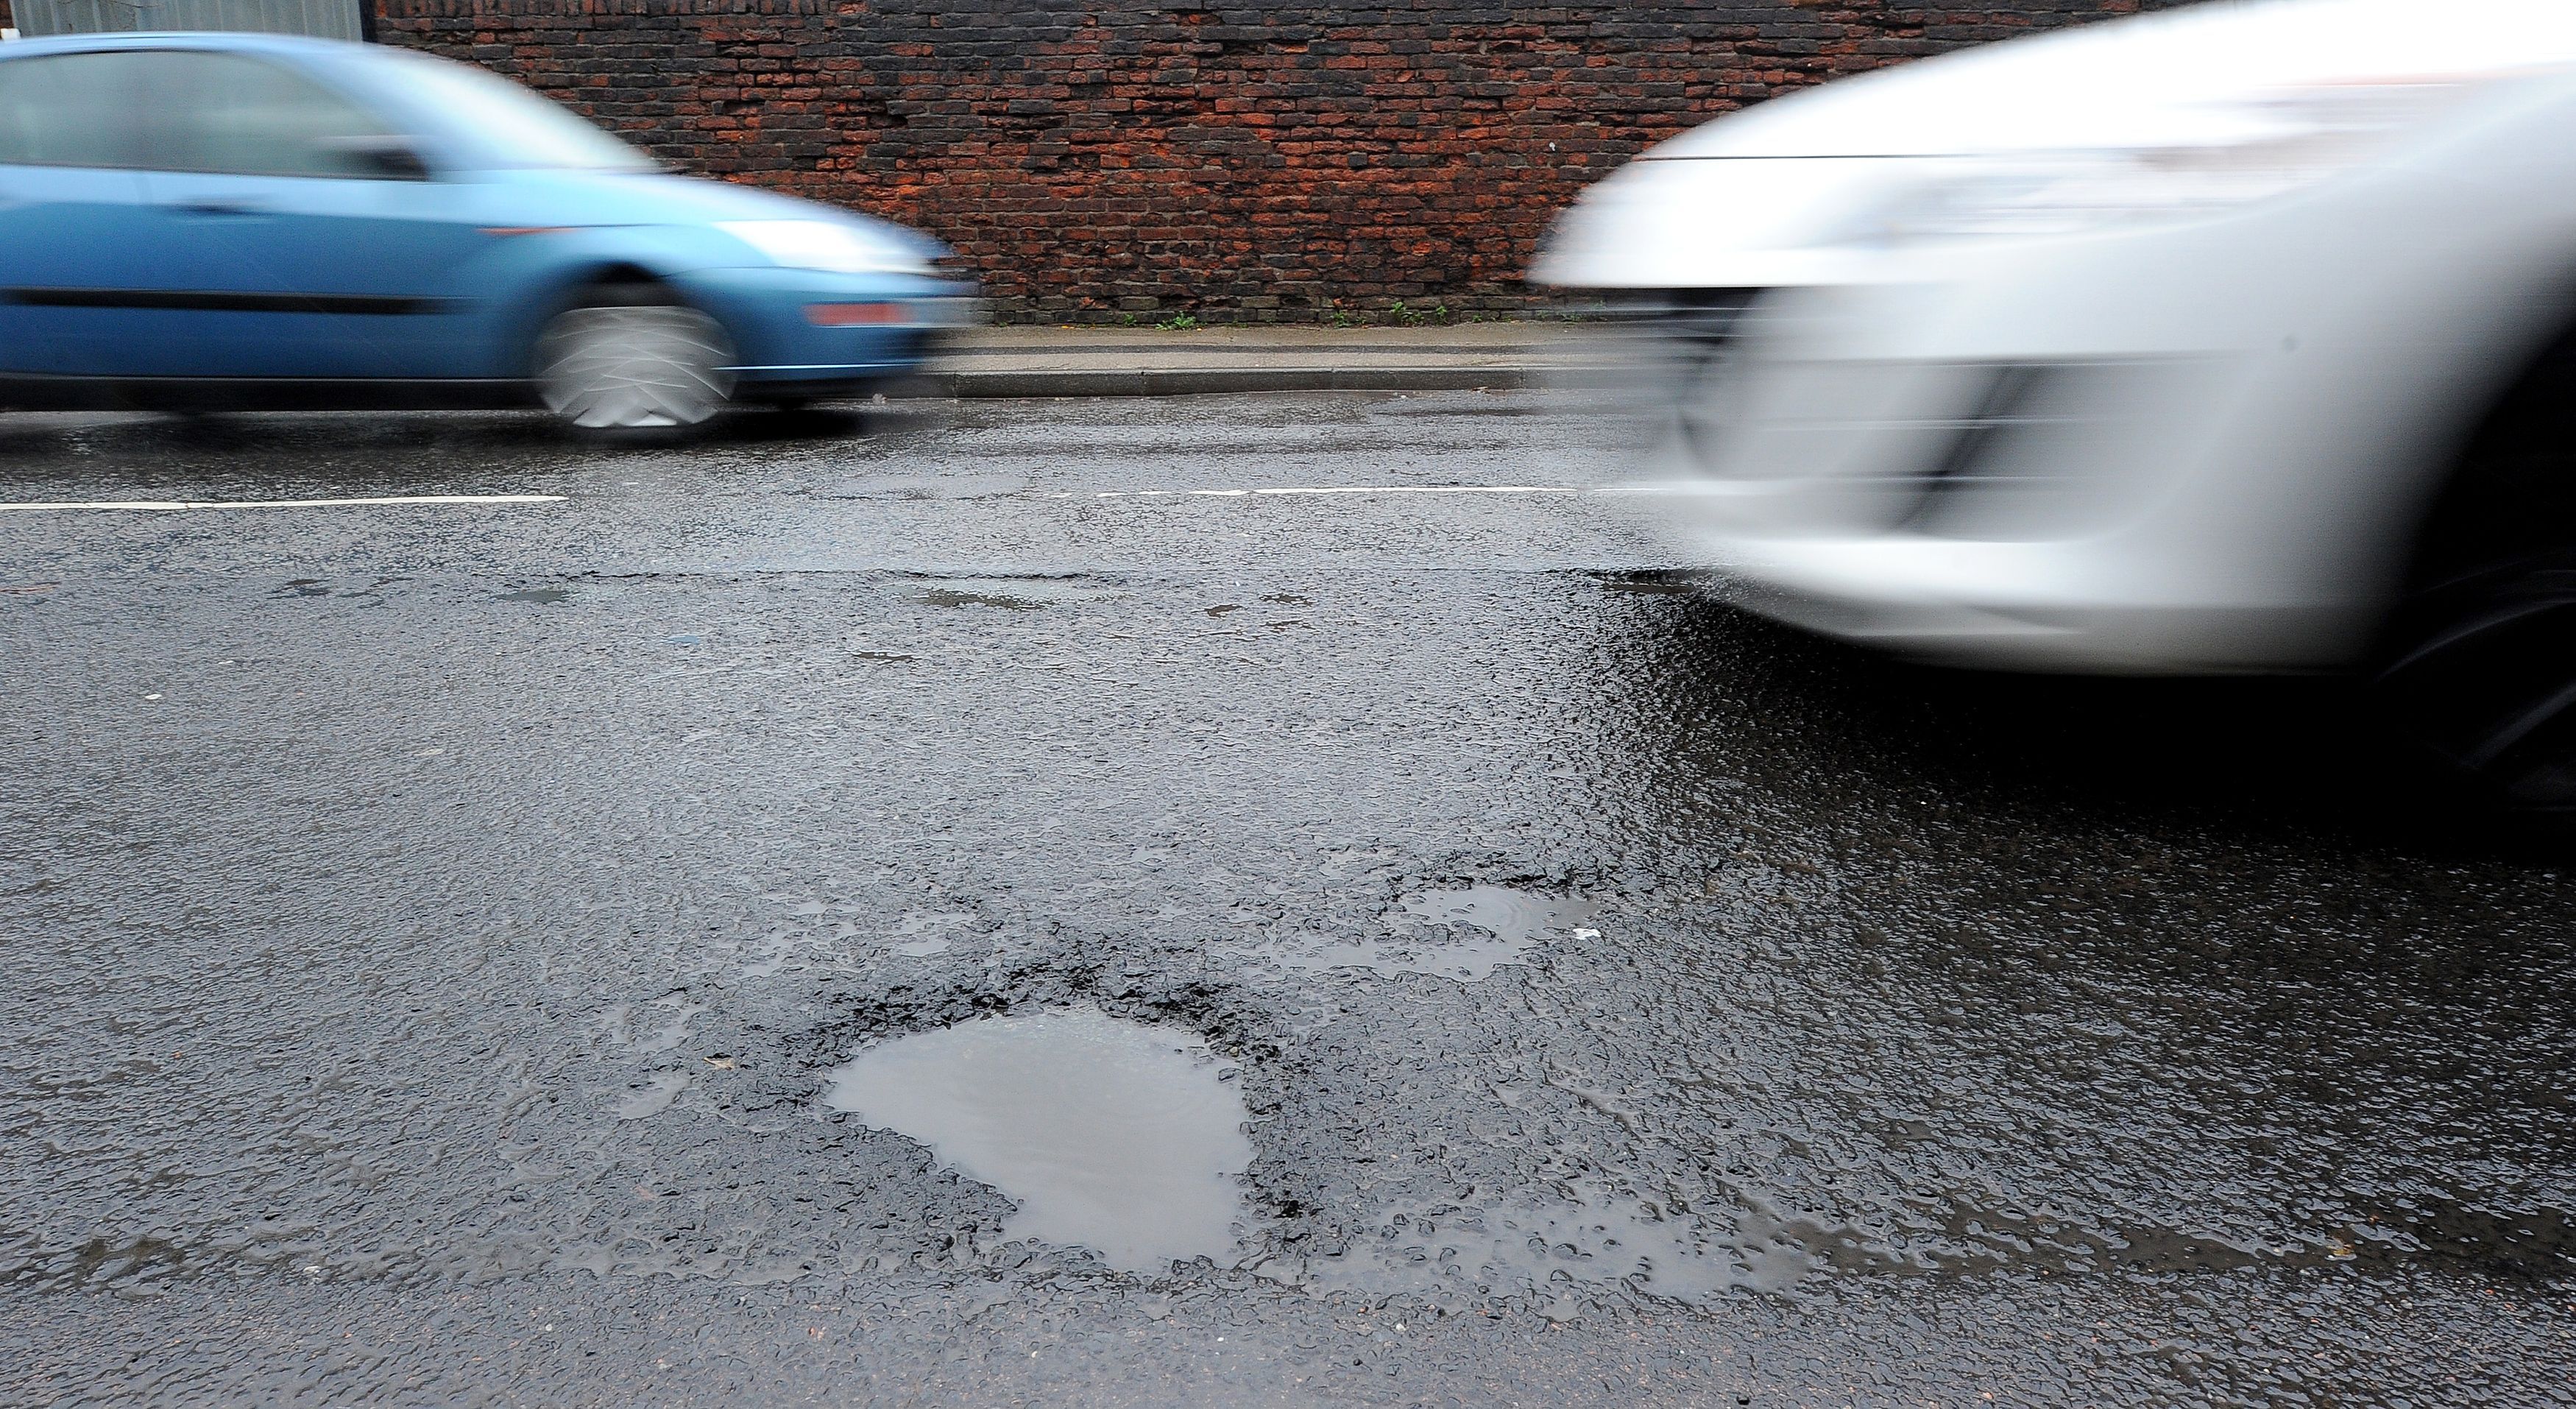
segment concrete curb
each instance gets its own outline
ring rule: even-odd
[[[1574,370],[1521,365],[1488,365],[1455,367],[1095,368],[932,370],[915,379],[920,394],[964,398],[1167,396],[1272,392],[1393,392],[1521,389],[1550,383]]]

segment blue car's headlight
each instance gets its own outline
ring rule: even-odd
[[[766,220],[717,223],[717,228],[747,244],[779,266],[847,274],[887,274],[926,275],[933,272],[930,263],[919,251],[854,226],[819,220]]]

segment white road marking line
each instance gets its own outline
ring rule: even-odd
[[[1177,490],[1108,491],[1095,493],[1094,498],[1141,497],[1218,497],[1413,494],[1553,494],[1677,492],[1677,487],[1657,484],[1620,484],[1587,486],[1503,485],[1375,485],[1224,488]]]
[[[1475,485],[1471,486],[1337,486],[1257,488],[1248,492],[1263,495],[1316,495],[1362,493],[1472,493],[1517,494],[1581,493],[1583,488],[1570,486]],[[1193,493],[1242,493],[1246,491],[1202,491]]]
[[[0,511],[132,511],[165,512],[238,509],[292,509],[371,506],[410,506],[566,503],[567,495],[506,494],[498,495],[428,495],[256,501],[102,501],[0,502]],[[1376,485],[1298,486],[1172,490],[1105,491],[1094,494],[1097,499],[1128,497],[1253,497],[1428,494],[1510,495],[1688,493],[1688,486],[1646,483],[1581,486],[1513,485]]]
[[[566,495],[510,494],[506,495],[437,495],[258,501],[158,501],[0,502],[0,511],[65,511],[88,510],[176,511],[238,509],[279,509],[336,507],[486,504],[529,504],[565,502]]]

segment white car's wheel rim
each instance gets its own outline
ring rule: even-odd
[[[578,307],[555,317],[538,339],[535,380],[547,408],[579,427],[598,429],[696,426],[724,407],[733,389],[732,350],[718,323],[694,309],[672,305]]]

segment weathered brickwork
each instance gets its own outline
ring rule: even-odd
[[[1978,41],[2160,4],[2158,0],[1973,0],[1878,6],[1827,0],[1643,0],[1595,5],[1517,6],[1486,0],[1410,0],[1409,4],[960,0],[380,0],[380,37],[480,62],[565,100],[686,169],[757,182],[888,214],[951,241],[1008,317],[1061,321],[1154,320],[1185,310],[1210,321],[1387,318],[1395,306],[1456,316],[1510,311],[1529,301],[1519,277],[1552,212],[1635,152],[1717,114],[1817,80]]]

